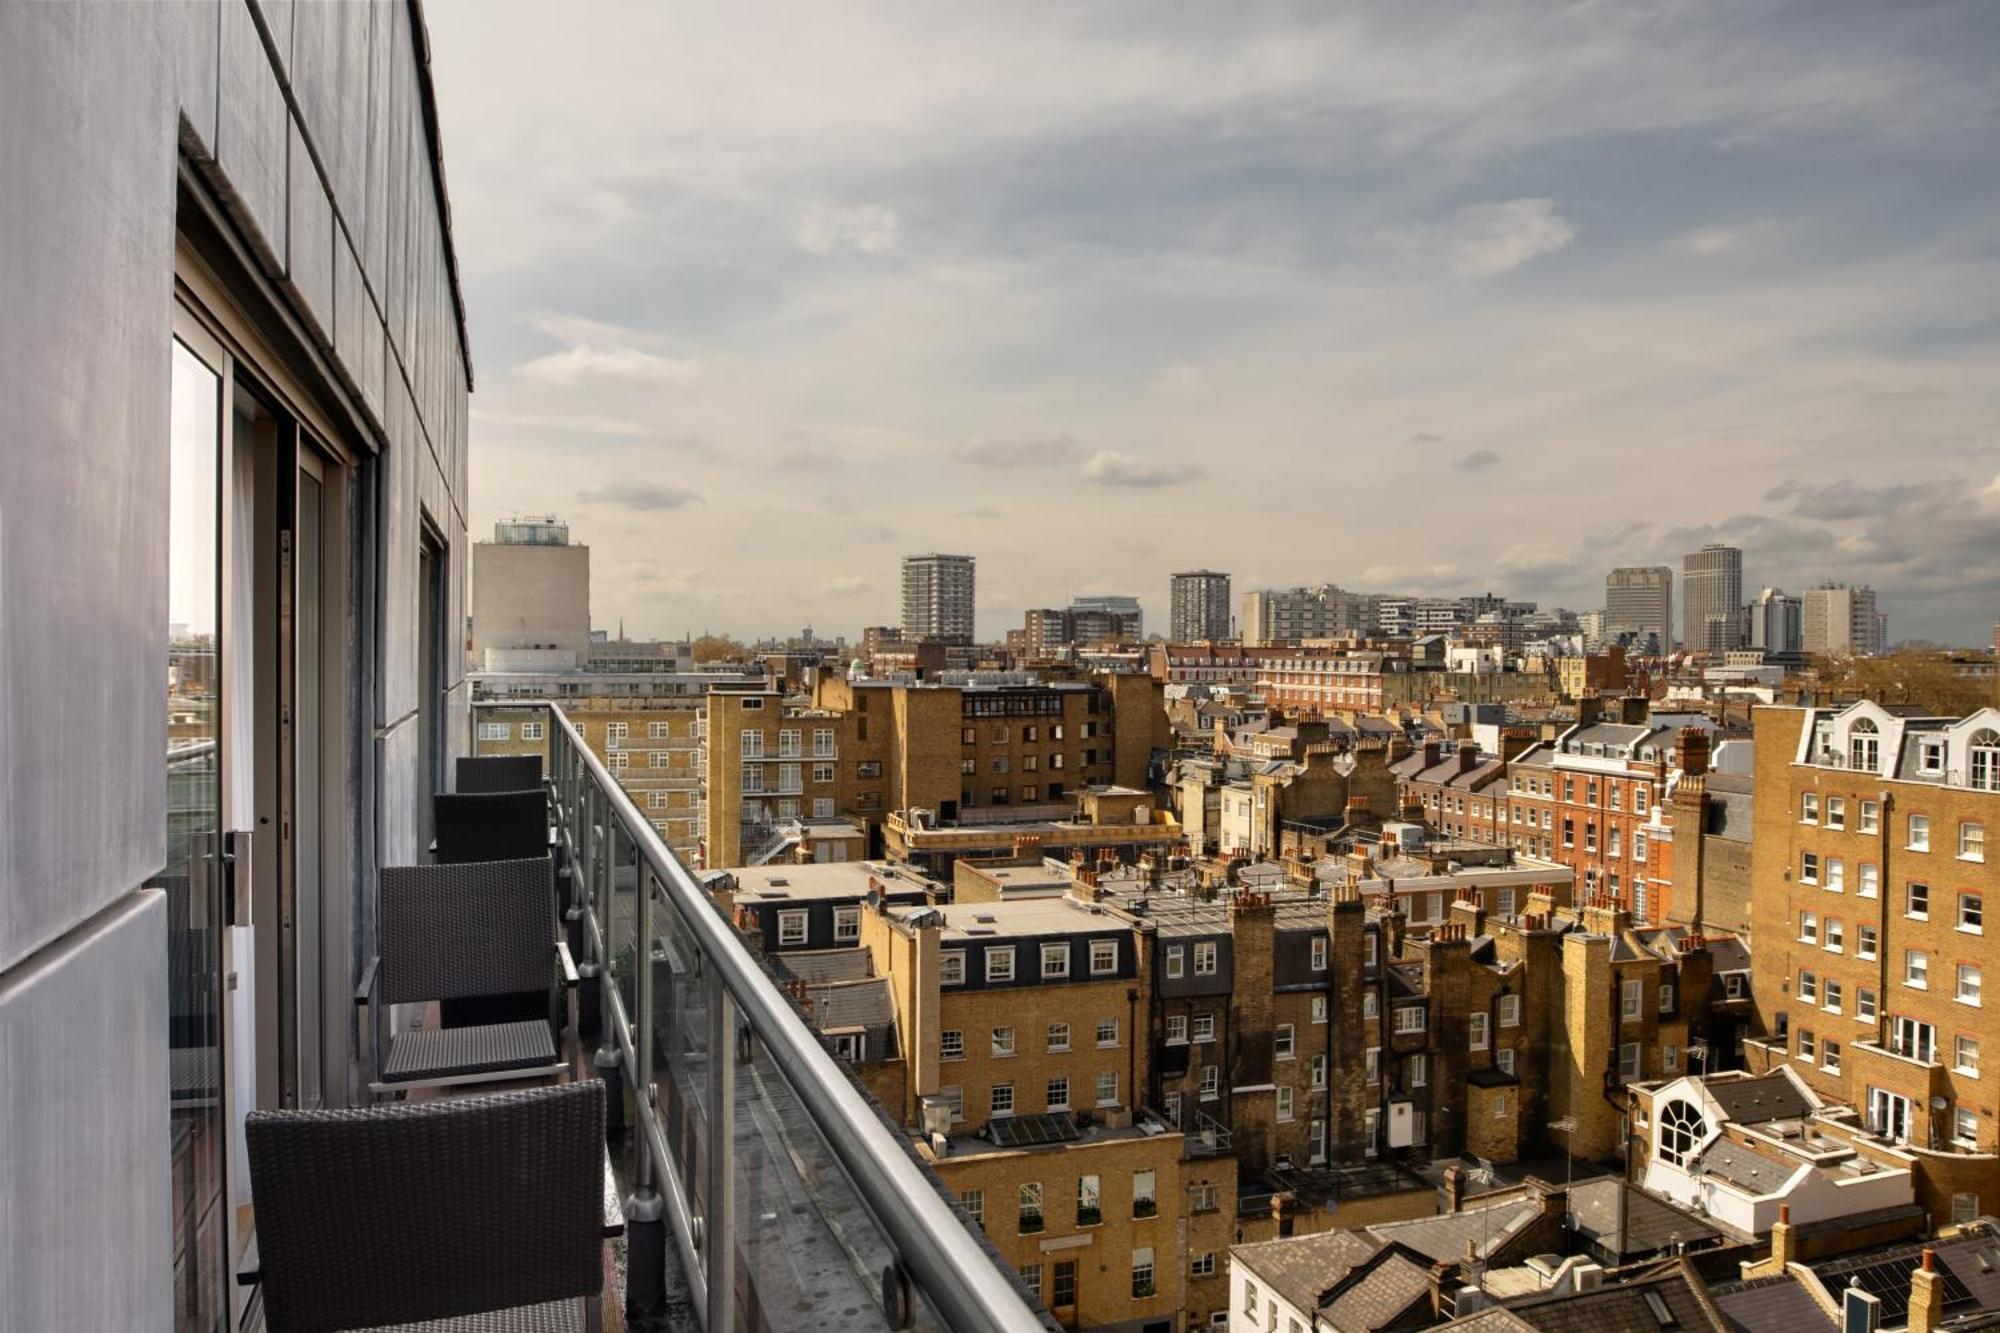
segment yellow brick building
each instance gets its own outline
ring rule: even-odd
[[[1747,1044],[1753,1070],[1785,1062],[1822,1098],[1851,1105],[1866,1124],[1915,1158],[1919,1199],[1940,1225],[1967,1211],[1992,1211],[2000,1197],[2000,1105],[1984,1046],[2000,1042],[1984,1004],[1984,974],[2000,965],[1985,924],[1985,905],[2000,891],[2000,736],[2000,709],[1960,718],[1928,717],[1911,708],[1860,701],[1842,708],[1759,708],[1754,715],[1756,800],[1751,858],[1756,1039]]]
[[[1154,750],[1167,744],[1163,688],[1148,676],[1107,674],[1089,682],[970,684],[897,683],[822,676],[809,703],[793,702],[776,693],[712,693],[708,702],[706,865],[736,866],[781,853],[789,821],[840,816],[855,821],[868,834],[870,855],[881,851],[881,831],[892,814],[922,809],[935,825],[976,824],[1069,816],[1080,791],[1092,786],[1145,787]]]

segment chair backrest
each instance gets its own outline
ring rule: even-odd
[[[542,790],[542,757],[536,754],[514,756],[458,757],[455,763],[455,790],[460,793],[480,793]]]
[[[595,1295],[602,1287],[604,1086],[594,1080],[504,1093],[330,1111],[251,1111],[246,1130],[266,1322],[272,1333],[320,1333],[449,1318]]]
[[[548,990],[554,983],[555,912],[552,863],[546,852],[535,858],[450,865],[386,867],[381,872],[378,914],[381,1000],[388,1005]]]
[[[433,797],[438,862],[451,863],[515,859],[545,854],[549,845],[547,795],[537,789],[496,792],[466,793],[440,793]]]

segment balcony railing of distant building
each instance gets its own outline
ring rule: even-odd
[[[734,1330],[781,1311],[842,1327],[1004,1330],[1047,1326],[954,1211],[937,1184],[839,1065],[557,705],[548,702],[548,761],[559,835],[573,870],[572,945],[600,1000],[598,1068],[615,1087],[628,1089],[641,1145],[631,1213],[637,1219],[662,1208],[707,1329]]]

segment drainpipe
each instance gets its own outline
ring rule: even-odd
[[[1136,1009],[1139,992],[1136,987],[1128,988],[1128,1086],[1131,1103],[1135,1111],[1139,1103],[1140,1089],[1137,1082],[1136,1073],[1139,1034],[1136,1022]]]

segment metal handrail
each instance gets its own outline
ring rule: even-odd
[[[910,1280],[954,1330],[995,1331],[1042,1327],[1042,1321],[962,1223],[906,1147],[844,1073],[692,877],[554,701],[543,701],[551,716],[550,746],[556,744],[556,728],[619,824],[663,896],[693,938],[730,1001],[788,1083],[894,1249]],[[647,1123],[648,1152],[684,1210],[691,1196],[651,1117],[650,1087],[638,1087],[637,1099]],[[639,878],[640,957],[651,949],[650,913],[653,894]],[[638,1052],[651,1052],[653,1014],[641,1013],[631,1044]],[[702,1258],[728,1253],[729,1237],[706,1225]],[[623,1002],[608,972],[602,979],[605,1001],[623,1018]],[[728,1049],[716,1049],[710,1056],[728,1058]]]

